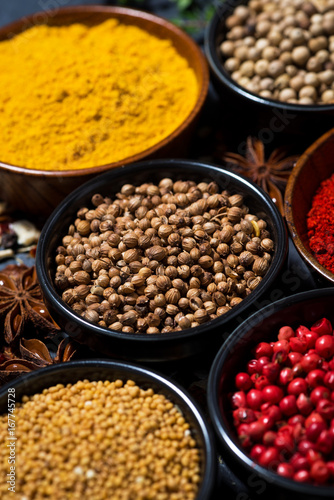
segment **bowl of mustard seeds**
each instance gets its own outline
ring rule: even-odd
[[[0,118],[2,124],[0,166],[1,178],[0,197],[17,209],[36,214],[49,214],[66,195],[79,185],[104,171],[147,157],[184,156],[197,119],[207,94],[209,78],[205,59],[196,43],[180,29],[162,18],[137,10],[117,7],[83,6],[58,9],[48,15],[44,13],[32,15],[0,29],[0,64],[2,71]]]
[[[0,473],[0,495],[3,500],[12,498],[7,481],[10,474],[17,494],[38,500],[46,497],[64,500],[72,498],[108,498],[119,499],[128,498],[184,500],[205,500],[209,498],[215,483],[216,463],[215,448],[212,433],[199,407],[183,389],[170,379],[151,370],[131,364],[100,360],[69,362],[45,369],[40,372],[30,374],[0,390],[0,434],[3,442],[16,439],[11,451],[15,459],[15,472],[7,463],[9,448],[2,446]],[[15,403],[15,420],[8,415],[8,400]],[[8,419],[15,422],[8,435]]]

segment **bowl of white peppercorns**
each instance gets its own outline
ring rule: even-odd
[[[222,98],[227,97],[244,106],[248,103],[251,117],[254,123],[261,112],[265,119],[261,122],[274,133],[285,132],[298,133],[298,128],[303,133],[313,130],[314,134],[308,134],[315,138],[332,127],[334,112],[334,0],[302,0],[252,0],[248,1],[228,0],[218,8],[206,32],[205,48],[215,86]]]
[[[53,213],[43,228],[37,248],[36,265],[39,280],[49,311],[65,332],[94,350],[108,355],[145,362],[179,359],[199,353],[221,343],[231,330],[228,326],[232,320],[238,320],[271,286],[281,269],[286,255],[287,237],[283,220],[269,196],[250,181],[230,171],[200,162],[181,160],[158,160],[138,163],[108,172],[81,186],[64,200]]]

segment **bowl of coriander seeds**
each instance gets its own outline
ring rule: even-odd
[[[211,431],[199,407],[184,390],[168,378],[148,369],[127,363],[99,360],[84,360],[46,368],[28,375],[0,389],[0,434],[2,441],[10,444],[1,447],[0,496],[4,500],[17,496],[39,499],[50,498],[57,500],[77,499],[128,498],[184,500],[205,500],[209,499],[215,483],[216,469],[215,446]],[[10,425],[14,417],[8,414],[8,401],[15,402],[15,426]],[[13,459],[16,467],[10,465],[6,462]]]
[[[235,105],[248,105],[253,125],[258,119],[261,126],[267,128],[273,133],[289,132],[310,135],[314,140],[332,126],[334,113],[334,2],[318,0],[271,0],[258,0],[242,1],[232,0],[222,4],[217,10],[206,32],[205,49],[215,86],[222,98],[232,100]]]
[[[70,194],[51,215],[41,232],[36,255],[36,267],[40,284],[49,310],[56,322],[73,338],[104,354],[139,361],[165,361],[184,358],[221,344],[230,331],[228,324],[232,319],[237,319],[267,291],[281,270],[287,252],[287,235],[283,219],[267,194],[245,178],[216,166],[199,162],[173,159],[141,162],[103,174]]]

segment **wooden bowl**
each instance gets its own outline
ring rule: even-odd
[[[334,284],[334,274],[323,267],[316,259],[311,252],[308,241],[307,230],[307,215],[311,207],[313,197],[321,182],[330,177],[334,171],[334,165],[333,161],[334,153],[334,128],[322,136],[309,147],[299,159],[289,179],[286,190],[285,199],[285,215],[290,233],[294,243],[301,256],[305,259],[314,271]]]
[[[0,29],[0,41],[5,40],[40,22],[50,25],[68,25],[74,23],[83,23],[87,25],[96,25],[110,18],[117,18],[121,23],[135,25],[159,38],[171,40],[180,55],[184,57],[195,73],[198,83],[199,90],[197,100],[193,109],[183,123],[164,139],[153,146],[137,154],[117,162],[79,170],[55,171],[34,170],[7,164],[0,161],[0,198],[8,202],[13,208],[34,214],[48,215],[72,190],[102,172],[145,158],[181,157],[185,154],[200,111],[204,103],[207,94],[209,82],[209,75],[206,61],[200,49],[190,37],[171,23],[162,18],[142,11],[119,7],[95,6],[80,6],[57,9],[49,14],[42,12],[23,18]]]

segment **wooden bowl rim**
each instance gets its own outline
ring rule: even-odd
[[[95,5],[88,5],[84,6],[76,6],[64,7],[54,10],[55,14],[49,17],[54,20],[65,15],[75,15],[79,13],[98,14],[110,14],[110,18],[115,17],[128,17],[129,20],[146,20],[153,24],[162,26],[177,37],[186,46],[188,46],[194,55],[193,60],[198,60],[202,77],[201,79],[197,79],[199,86],[197,99],[195,104],[189,115],[186,118],[175,130],[156,144],[139,153],[115,162],[86,168],[71,170],[47,170],[31,169],[24,167],[14,165],[0,161],[0,169],[18,174],[22,174],[30,176],[61,177],[73,177],[98,174],[110,169],[124,166],[126,164],[135,162],[145,158],[161,149],[182,133],[191,123],[199,113],[204,103],[207,96],[209,85],[209,73],[208,64],[200,48],[190,36],[171,22],[161,17],[142,10],[124,7]],[[48,11],[40,11],[30,15],[21,18],[0,28],[0,36],[5,33],[10,32],[18,34],[23,32],[33,26],[27,25],[31,22],[39,15],[47,15]],[[25,29],[19,30],[25,26]]]
[[[284,211],[289,230],[294,243],[301,256],[320,274],[325,278],[333,283],[334,283],[334,274],[321,265],[309,250],[305,246],[300,237],[296,229],[292,207],[292,201],[296,185],[298,182],[299,176],[306,162],[315,151],[320,148],[329,140],[334,137],[334,128],[332,128],[319,138],[312,144],[306,150],[297,161],[295,166],[288,180],[285,193]]]

